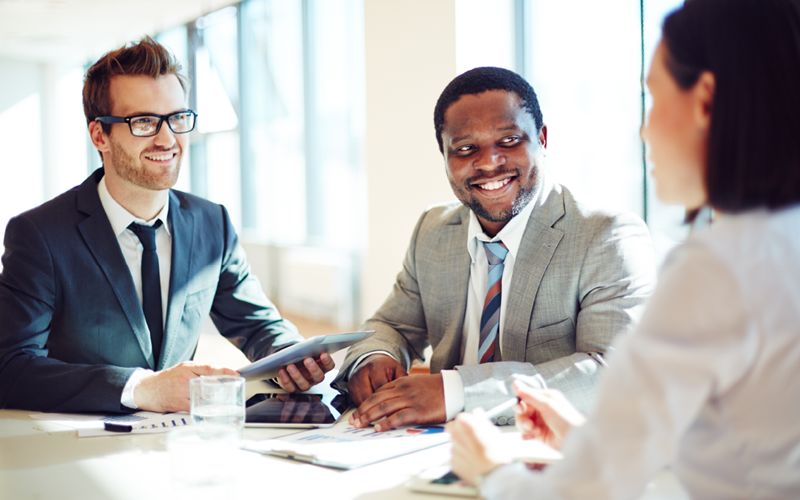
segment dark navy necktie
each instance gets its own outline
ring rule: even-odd
[[[162,298],[158,256],[156,250],[156,241],[155,236],[157,228],[162,225],[162,221],[158,219],[153,226],[148,226],[132,223],[128,227],[139,239],[143,247],[141,267],[142,289],[142,305],[145,317],[150,333],[155,366],[158,366],[163,338]]]
[[[497,341],[499,328],[500,310],[502,291],[502,277],[504,269],[504,261],[508,253],[508,248],[500,241],[493,243],[483,242],[488,262],[488,268],[487,291],[480,324],[479,350],[478,357],[480,363],[493,362],[495,357],[494,355],[499,346]]]

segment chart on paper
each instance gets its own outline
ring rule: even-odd
[[[405,427],[383,432],[376,432],[373,427],[362,428],[358,428],[348,425],[343,427],[335,426],[323,429],[316,429],[302,432],[281,438],[284,441],[307,442],[312,441],[319,443],[345,442],[409,437],[414,435],[437,434],[444,432],[444,426],[419,426]]]
[[[341,421],[330,428],[313,429],[275,439],[262,440],[243,447],[248,450],[342,469],[351,469],[379,461],[447,443],[450,437],[442,425],[424,425],[404,427],[378,433],[371,427],[359,429]]]

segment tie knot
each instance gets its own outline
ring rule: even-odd
[[[499,241],[495,242],[484,242],[484,249],[486,253],[489,264],[492,265],[502,264],[508,254],[508,250],[504,243]]]
[[[162,225],[162,221],[159,219],[151,226],[142,225],[134,222],[127,227],[136,234],[145,250],[156,250],[155,231]]]

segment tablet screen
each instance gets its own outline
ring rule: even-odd
[[[331,394],[273,394],[265,393],[252,396],[246,403],[246,425],[279,426],[283,427],[294,426],[325,426],[334,424],[346,409],[344,396],[336,398]]]

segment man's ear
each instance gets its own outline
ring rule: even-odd
[[[107,134],[103,131],[102,124],[96,121],[89,122],[88,129],[91,140],[96,149],[101,153],[110,151],[110,145]]]
[[[539,137],[538,137],[540,145],[542,145],[542,147],[546,149],[547,145],[547,126],[543,124],[539,133]]]
[[[715,76],[709,71],[703,71],[697,82],[692,89],[695,98],[694,107],[694,118],[699,129],[704,132],[707,132],[710,126],[713,104],[715,89]]]

